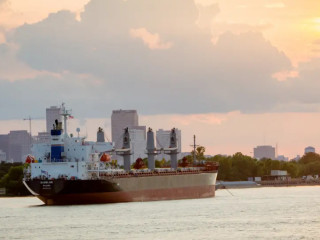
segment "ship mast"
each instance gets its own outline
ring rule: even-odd
[[[64,133],[65,137],[68,137],[67,128],[67,120],[70,115],[71,117],[71,110],[66,110],[65,105],[65,103],[62,103],[62,107],[61,108],[62,112],[61,114],[64,118]]]
[[[200,145],[196,145],[196,135],[194,135],[193,138],[194,138],[194,142],[193,145],[189,145],[193,147],[193,163],[196,164],[196,147]]]

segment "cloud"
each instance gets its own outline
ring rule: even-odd
[[[47,74],[46,72],[42,72],[35,70],[31,68],[25,63],[21,61],[19,61],[16,57],[17,51],[18,53],[18,48],[16,45],[3,43],[4,44],[0,44],[0,80],[6,80],[11,81],[22,80],[28,78],[33,78],[39,75]]]
[[[279,81],[285,81],[289,78],[297,78],[299,76],[299,72],[297,71],[292,71],[284,70],[286,71],[281,71],[273,74],[272,77],[278,80]]]
[[[0,7],[7,3],[9,1],[7,0],[0,0]]]
[[[5,29],[1,26],[0,27],[0,44],[6,43]]]
[[[209,113],[207,114],[196,114],[185,116],[187,115],[172,115],[169,117],[171,122],[173,122],[177,124],[177,126],[189,126],[192,124],[196,124],[203,125],[201,124],[212,125],[220,125],[226,120],[226,116],[222,114],[215,114]],[[228,113],[228,115],[232,115],[235,113]]]
[[[18,47],[14,55],[13,67],[21,63],[33,71],[34,75],[25,74],[25,78],[15,82],[9,82],[7,77],[0,81],[1,103],[6,99],[16,106],[1,106],[6,115],[16,116],[54,105],[64,101],[78,111],[79,117],[104,117],[114,109],[137,109],[144,114],[177,113],[185,114],[190,113],[196,114],[239,111],[248,113],[296,109],[295,105],[303,106],[307,98],[304,93],[298,94],[297,90],[301,82],[307,82],[306,71],[299,75],[290,75],[292,70],[291,62],[286,55],[271,44],[259,31],[223,32],[219,35],[215,44],[210,41],[212,36],[209,31],[199,28],[198,20],[198,8],[192,0],[164,0],[160,1],[140,0],[121,1],[109,0],[92,0],[85,8],[80,21],[76,20],[76,15],[66,10],[51,14],[43,21],[33,24],[26,24],[16,29],[13,34],[7,37],[8,42]],[[271,76],[280,72],[292,76],[287,81],[281,82]],[[13,96],[17,89],[26,89],[31,92],[28,96]],[[22,112],[16,111],[19,105],[31,106]],[[319,68],[315,67],[310,74],[314,76]],[[311,82],[320,87],[319,82]],[[4,59],[10,59],[6,54]],[[6,117],[1,113],[0,118]]]
[[[76,15],[68,11],[61,11],[55,14],[51,14],[44,20],[35,24],[26,24],[16,29],[15,33],[6,40],[11,41],[21,46],[17,55],[20,60],[24,61],[34,69],[58,72],[66,70],[74,70],[75,64],[80,67],[76,68],[80,70],[85,64],[84,56],[80,54],[85,54],[88,49],[82,42],[81,36],[78,35],[79,31],[79,22],[75,20]],[[75,60],[78,59],[76,64]]]
[[[156,33],[154,34],[151,33],[144,28],[140,28],[138,29],[130,29],[130,35],[134,38],[141,38],[145,45],[146,45],[151,49],[155,50],[156,49],[168,49],[172,47],[172,43],[170,42],[163,42],[160,38],[159,34]]]
[[[0,107],[2,111],[0,115],[0,119],[15,119],[31,115],[32,116],[44,116],[46,107],[51,106],[58,105],[64,102],[78,114],[74,117],[83,117],[94,114],[94,112],[99,112],[100,116],[105,116],[106,114],[103,109],[107,109],[106,103],[112,101],[111,96],[105,95],[105,89],[100,88],[102,86],[96,83],[101,81],[92,75],[88,79],[80,75],[68,72],[64,72],[60,74],[55,74],[39,75],[33,78],[11,82],[6,80],[0,80]]]
[[[287,97],[288,101],[280,105],[281,107],[280,111],[297,111],[304,111],[309,112],[313,111],[318,112],[320,109],[320,99],[319,95],[320,87],[319,81],[320,71],[320,58],[314,59],[299,65],[299,76],[283,82],[285,91],[287,91],[283,95]]]
[[[211,28],[213,19],[217,16],[220,11],[219,5],[217,4],[212,4],[208,5],[200,4],[198,2],[197,7],[199,12],[199,16],[196,23],[197,23],[198,26],[202,28]]]
[[[276,2],[274,3],[267,4],[266,3],[265,8],[284,8],[287,6],[282,2]]]
[[[317,40],[312,43],[317,47],[312,50],[317,53],[320,52],[320,39]]]

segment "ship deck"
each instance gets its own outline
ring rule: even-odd
[[[120,172],[105,172],[101,171],[98,176],[101,177],[124,178],[139,177],[150,177],[159,176],[178,175],[196,174],[205,173],[214,173],[218,172],[218,169],[209,169],[211,170],[205,169],[200,169],[198,170],[192,169],[188,170],[184,170],[184,171],[179,170],[171,171],[173,170],[167,171],[145,171],[147,172],[140,171]]]

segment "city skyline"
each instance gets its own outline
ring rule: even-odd
[[[183,131],[183,151],[189,150],[193,134],[197,135],[198,143],[206,147],[209,154],[232,154],[238,151],[250,155],[256,145],[278,145],[279,154],[293,158],[309,145],[319,149],[320,137],[320,113],[319,81],[320,69],[320,1],[284,0],[165,0],[160,1],[138,0],[125,1],[119,0],[42,1],[0,0],[0,134],[12,129],[28,129],[27,122],[22,123],[17,120],[30,116],[34,118],[41,117],[46,107],[66,102],[73,110],[81,127],[98,119],[110,119],[112,109],[138,109],[142,123],[148,127],[170,129],[175,126]],[[34,119],[34,134],[37,128],[44,130]]]
[[[170,129],[174,127],[178,128],[183,132],[182,143],[182,152],[191,152],[194,133],[197,137],[197,144],[204,146],[207,154],[211,155],[222,154],[232,155],[237,152],[241,152],[246,155],[253,156],[253,148],[260,145],[271,145],[275,148],[278,143],[278,155],[284,155],[290,159],[294,158],[298,155],[303,156],[305,147],[310,146],[315,147],[317,153],[319,153],[320,145],[320,129],[316,129],[316,125],[320,120],[320,113],[316,119],[313,115],[307,114],[301,115],[299,119],[291,119],[293,124],[286,125],[286,118],[293,117],[289,115],[284,118],[272,115],[268,117],[266,116],[262,119],[258,116],[254,121],[260,124],[247,128],[243,128],[242,123],[248,121],[248,117],[240,113],[234,113],[230,116],[212,114],[211,118],[206,118],[202,115],[185,116],[183,115],[168,115],[148,116],[139,114],[140,124],[155,130],[162,129]],[[80,127],[81,131],[80,136],[87,136],[89,140],[95,140],[98,127],[102,127],[106,135],[106,141],[111,141],[111,118],[99,118],[78,119],[76,114],[73,110],[75,118],[68,121],[68,125],[69,133],[76,134],[76,128]],[[27,130],[29,133],[29,123],[22,120],[0,120],[0,134],[8,134],[10,130]],[[32,121],[33,137],[38,133],[46,130],[46,123],[45,119],[41,120],[37,119]],[[296,129],[296,125],[301,125],[304,121],[314,126],[314,130],[309,131],[304,133],[309,137],[301,137],[306,129]],[[256,130],[261,128],[261,134],[257,137]],[[277,123],[271,123],[273,118],[277,118]],[[288,134],[290,137],[290,141],[286,141]],[[237,126],[232,123],[237,121]],[[253,121],[248,125],[254,125]]]

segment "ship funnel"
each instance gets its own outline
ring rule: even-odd
[[[177,159],[177,153],[178,155],[177,146],[177,141],[176,130],[174,127],[171,131],[170,136],[170,144],[169,148],[173,149],[170,152],[171,164],[171,168],[177,169],[178,164]]]
[[[100,127],[98,128],[97,137],[97,142],[105,142],[104,132],[102,128]]]
[[[62,124],[61,122],[60,122],[56,119],[52,129],[51,132],[51,151],[50,156],[51,162],[58,162],[62,161],[62,154],[64,151],[64,143],[62,133],[63,133]]]
[[[149,128],[147,134],[147,148],[148,164],[148,168],[152,170],[155,168],[155,162],[154,157],[157,153],[156,154],[155,149],[154,134],[151,128]]]

